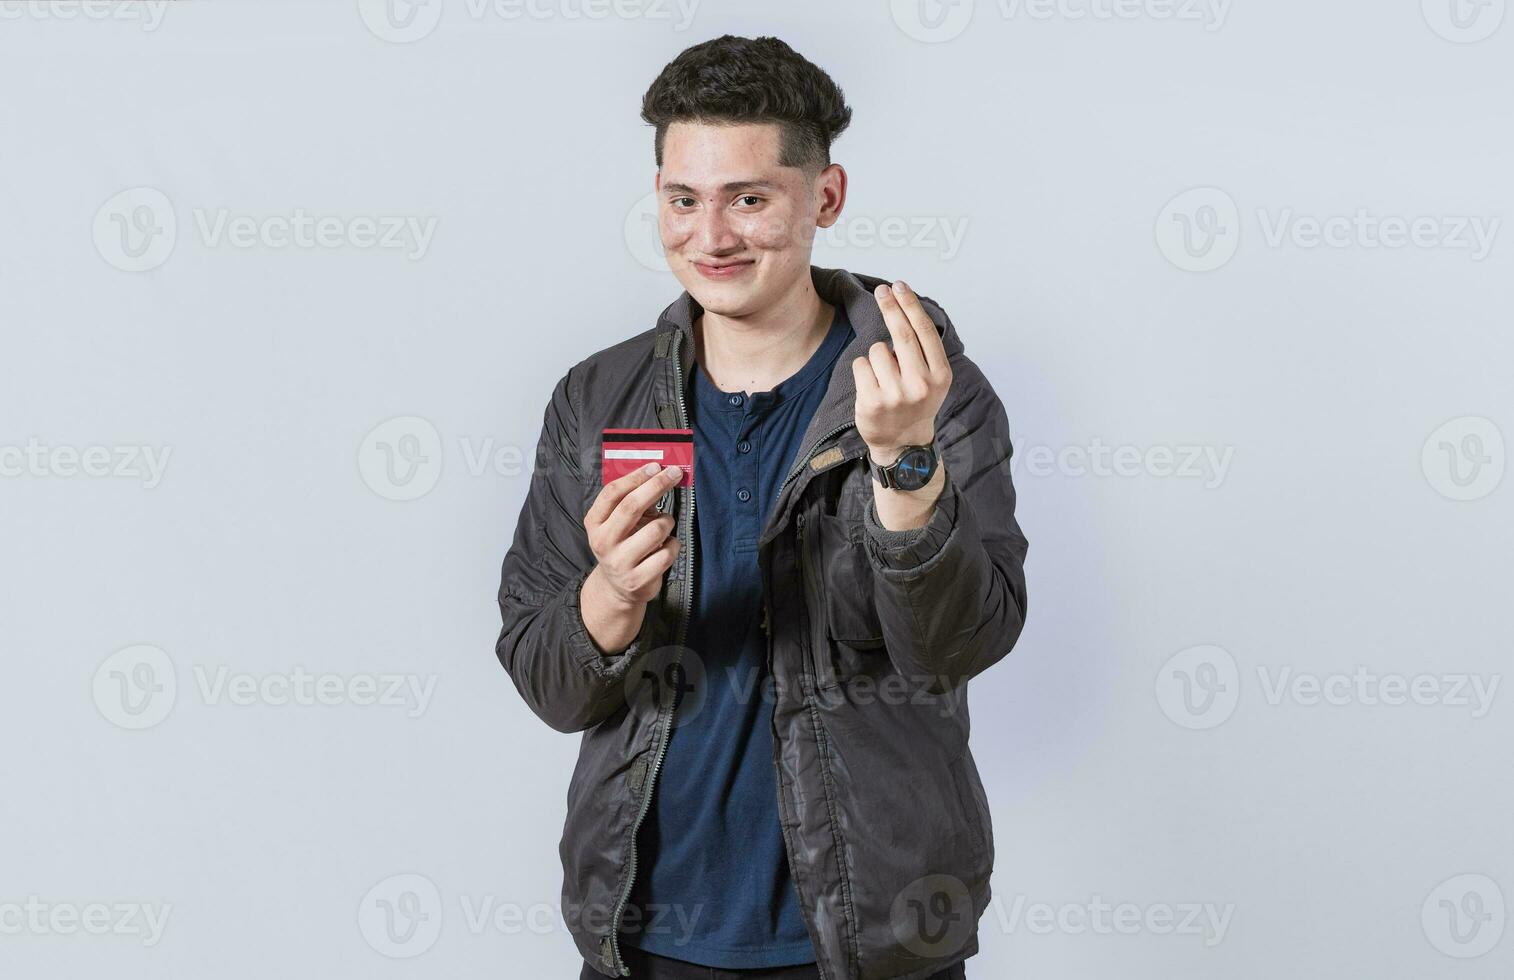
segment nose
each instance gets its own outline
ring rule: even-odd
[[[716,255],[738,249],[741,244],[741,238],[724,208],[709,207],[701,210],[696,219],[696,226],[693,238],[697,248],[705,254]]]

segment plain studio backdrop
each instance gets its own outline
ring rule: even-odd
[[[972,978],[1495,978],[1514,972],[1504,904],[1514,900],[1514,691],[1507,690],[1514,480],[1502,477],[1513,423],[1514,25],[1501,0],[773,2],[190,3],[0,5],[0,617],[5,665],[0,697],[0,970],[6,977],[571,977],[580,963],[560,919],[558,839],[578,738],[554,733],[527,711],[495,658],[496,590],[551,386],[578,359],[646,328],[681,289],[662,264],[651,211],[653,133],[637,117],[644,88],[683,47],[725,33],[779,35],[835,77],[856,114],[832,153],[851,175],[845,214],[817,240],[814,262],[907,281],[945,307],[1007,407],[1028,557],[1029,623],[1015,651],[971,686],[974,749],[990,799],[998,863]]]

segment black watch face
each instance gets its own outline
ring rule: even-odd
[[[899,488],[905,490],[917,490],[925,487],[931,478],[935,456],[929,449],[917,448],[905,452],[897,462],[893,476]]]

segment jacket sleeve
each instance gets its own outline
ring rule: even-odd
[[[498,600],[503,622],[495,652],[525,702],[547,724],[560,732],[579,732],[600,723],[626,704],[624,676],[643,654],[640,637],[619,654],[607,655],[596,647],[582,619],[579,602],[580,587],[596,563],[583,526],[585,458],[582,454],[575,395],[576,381],[571,370],[556,386],[546,409],[529,490],[515,528],[513,543],[504,558]]]
[[[903,676],[929,681],[929,689],[938,693],[952,689],[1001,660],[1014,646],[1024,626],[1027,599],[1023,565],[1028,546],[1014,516],[1016,496],[1008,467],[1012,449],[1004,408],[977,366],[965,358],[953,366],[953,390],[938,417],[936,443],[946,474],[944,487],[925,526],[892,532],[883,526],[871,501],[864,518],[866,547],[874,570],[875,597],[889,656]]]

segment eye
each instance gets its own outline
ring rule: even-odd
[[[737,199],[740,202],[753,202],[751,206],[754,206],[762,201],[762,198],[756,195],[747,194],[749,195],[743,195]]]
[[[670,203],[674,208],[684,209],[695,206],[694,198],[685,196],[671,199]]]

